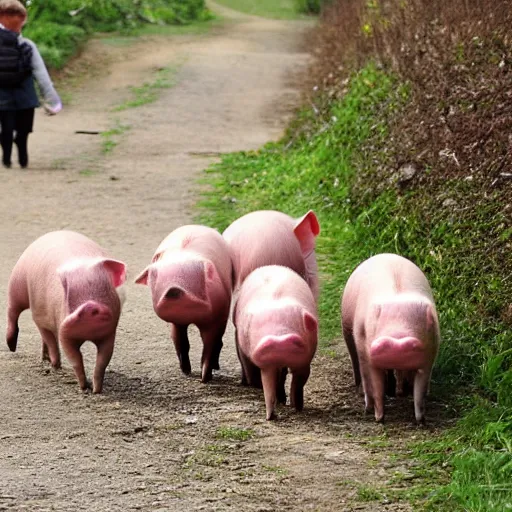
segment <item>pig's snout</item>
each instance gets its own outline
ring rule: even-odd
[[[96,321],[110,321],[112,318],[112,313],[109,307],[99,303],[93,301],[89,301],[80,307],[77,313],[77,319],[81,321],[85,321],[89,319]]]
[[[389,336],[383,336],[376,339],[371,343],[370,352],[370,356],[372,363],[375,367],[384,369],[407,370],[415,370],[423,366],[426,358],[425,349],[425,345],[420,339],[410,336],[400,338],[396,338]]]
[[[171,287],[165,294],[164,298],[168,300],[175,300],[180,298],[183,296],[184,292],[183,290],[177,287]]]
[[[299,335],[295,334],[286,334],[284,335],[269,335],[262,338],[259,342],[252,355],[252,360],[258,367],[263,368],[269,366],[294,367],[303,365],[305,360],[309,359],[309,351],[307,345]]]

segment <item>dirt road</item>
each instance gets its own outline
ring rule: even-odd
[[[318,356],[306,392],[306,411],[299,415],[280,407],[278,422],[265,423],[262,392],[239,387],[239,370],[231,330],[227,333],[219,371],[209,385],[199,383],[200,344],[196,335],[192,340],[192,377],[181,375],[166,325],[153,314],[148,289],[130,283],[149,261],[158,242],[174,228],[190,222],[197,193],[195,180],[218,152],[256,148],[281,134],[298,93],[289,86],[289,74],[303,68],[308,59],[300,45],[306,26],[303,22],[278,22],[224,13],[229,21],[207,35],[146,39],[127,45],[93,41],[80,63],[104,60],[110,64],[75,90],[69,105],[57,118],[46,118],[39,111],[30,145],[31,165],[27,171],[0,169],[2,197],[0,204],[0,311],[5,310],[7,276],[20,254],[33,239],[50,230],[66,228],[86,233],[129,265],[128,297],[119,327],[116,348],[101,396],[83,395],[65,358],[63,371],[55,372],[40,361],[40,340],[28,312],[22,316],[18,353],[11,354],[3,344],[0,349],[0,510],[58,511],[323,510],[354,510],[350,503],[361,483],[386,481],[403,468],[396,468],[387,461],[386,440],[399,413],[390,408],[391,427],[384,428],[363,417],[361,400],[353,394],[346,356]],[[116,113],[112,109],[131,96],[128,88],[152,78],[155,69],[177,66],[175,87],[161,90],[157,102]],[[105,137],[75,134],[77,130],[106,131],[122,125],[116,148],[104,155]],[[357,510],[407,510],[407,506],[358,503]],[[90,376],[94,351],[86,348],[87,369]],[[0,332],[5,332],[5,319],[1,313]],[[413,419],[409,403],[406,417]]]

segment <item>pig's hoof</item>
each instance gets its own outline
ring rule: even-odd
[[[426,425],[426,421],[425,417],[423,417],[419,419],[416,419],[416,425],[419,427],[425,427]]]
[[[84,394],[87,394],[92,391],[92,386],[90,382],[86,380],[85,384],[79,386]]]
[[[276,412],[273,412],[269,415],[267,415],[266,420],[269,421],[273,421],[277,419],[277,417],[275,413]]]
[[[211,370],[209,370],[203,374],[201,381],[204,385],[212,380],[212,374]]]
[[[180,367],[182,371],[185,375],[190,375],[191,373],[191,366],[190,361],[182,361],[184,362],[180,362]]]
[[[378,423],[382,423],[380,424],[384,423],[384,415],[380,416],[375,416],[375,421]]]
[[[277,399],[280,404],[286,405],[287,401],[287,397],[285,392],[284,394],[278,394]]]
[[[11,337],[6,339],[8,347],[11,352],[15,352],[17,347],[17,334],[16,337]]]

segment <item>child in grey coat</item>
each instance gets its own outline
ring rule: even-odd
[[[18,0],[0,0],[0,39],[10,41],[17,36],[17,46],[28,59],[26,75],[17,76],[13,85],[13,72],[0,68],[0,117],[1,133],[0,140],[3,152],[2,162],[5,167],[10,168],[13,141],[18,149],[19,164],[23,168],[28,167],[28,136],[33,131],[34,113],[36,108],[40,106],[35,86],[36,81],[43,98],[43,106],[49,115],[57,114],[62,108],[62,104],[35,43],[21,35],[21,31],[27,20],[27,10]],[[1,54],[0,63],[2,67],[9,63],[9,56]]]

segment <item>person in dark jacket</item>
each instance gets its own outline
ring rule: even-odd
[[[49,115],[57,114],[62,108],[62,104],[35,43],[21,35],[21,31],[27,20],[27,10],[19,0],[0,0],[0,31],[8,31],[17,35],[19,45],[27,45],[31,48],[28,50],[30,60],[28,74],[18,85],[7,84],[3,79],[0,71],[0,115],[1,135],[0,140],[3,152],[2,164],[9,169],[12,164],[11,160],[13,141],[18,149],[19,164],[23,168],[28,167],[28,138],[33,129],[35,108],[40,106],[34,83],[37,82],[43,101],[43,106]]]

